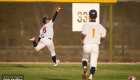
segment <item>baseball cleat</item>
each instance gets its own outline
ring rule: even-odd
[[[56,60],[56,63],[54,63],[54,66],[57,66],[60,62],[60,60]]]
[[[35,37],[33,37],[28,40],[33,41],[35,40]]]
[[[84,68],[82,76],[83,80],[86,80],[87,76],[87,73],[88,69],[86,68]]]
[[[89,77],[88,80],[92,80],[92,77]]]
[[[89,77],[88,80],[92,80],[92,77]]]

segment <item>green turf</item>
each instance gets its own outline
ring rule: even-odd
[[[82,69],[81,64],[60,64],[59,66],[55,67],[53,67],[53,64],[0,64],[0,79],[2,79],[2,75],[24,75],[24,80],[82,80],[81,76],[82,72]],[[131,75],[136,76],[137,80],[140,80],[140,64],[98,64],[98,68],[94,76],[94,80],[127,80],[127,78]]]

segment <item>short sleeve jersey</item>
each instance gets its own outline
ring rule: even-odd
[[[39,37],[42,38],[46,37],[51,38],[53,38],[54,32],[53,27],[53,23],[51,19],[50,22],[46,24],[40,29],[40,33]]]
[[[100,24],[96,22],[88,22],[84,24],[82,30],[82,34],[85,34],[86,36],[84,40],[84,44],[100,44],[100,41],[101,37],[107,36],[106,35],[106,29]]]

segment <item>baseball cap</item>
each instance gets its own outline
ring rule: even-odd
[[[46,17],[45,16],[42,20],[42,21],[45,25],[46,21],[46,20],[50,20],[52,18]]]
[[[95,18],[97,17],[97,11],[93,9],[89,11],[89,13],[90,17]]]

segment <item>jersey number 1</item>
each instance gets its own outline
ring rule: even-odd
[[[92,38],[96,37],[95,36],[95,29],[92,29]]]

